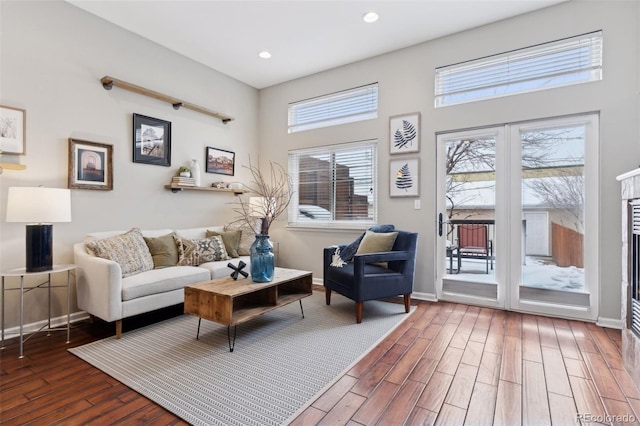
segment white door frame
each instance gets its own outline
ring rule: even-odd
[[[495,250],[498,254],[495,264],[495,279],[497,287],[497,297],[491,298],[469,295],[462,292],[444,292],[445,283],[465,284],[446,273],[446,231],[440,235],[436,229],[436,298],[448,301],[577,319],[596,320],[598,314],[599,284],[599,225],[598,212],[599,190],[599,118],[597,112],[558,118],[544,119],[476,129],[436,134],[437,177],[436,224],[438,229],[438,214],[442,213],[446,222],[446,210],[443,184],[446,180],[446,166],[443,156],[446,156],[445,141],[449,139],[460,139],[491,135],[496,136],[496,169]],[[568,303],[559,304],[533,300],[525,300],[520,298],[520,287],[522,272],[521,256],[505,256],[506,253],[521,253],[523,245],[522,235],[521,176],[520,132],[533,129],[566,127],[585,124],[585,226],[584,249],[585,285],[589,301],[587,306]]]

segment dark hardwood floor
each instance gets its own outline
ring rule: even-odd
[[[581,424],[637,424],[640,417],[640,392],[621,364],[620,332],[591,324],[450,303],[413,302],[418,306],[410,317],[316,400],[294,421],[294,425],[369,425],[434,424],[575,425],[578,414],[582,415]],[[115,326],[98,321],[91,325],[88,321],[74,324],[69,345],[65,344],[65,333],[39,334],[25,344],[25,358],[18,359],[18,341],[14,338],[0,354],[0,423],[8,425],[18,424],[105,425],[111,424],[166,425],[185,424],[182,420],[71,354],[66,349],[115,334]],[[181,313],[181,306],[125,321],[124,331]]]

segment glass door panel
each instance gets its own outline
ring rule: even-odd
[[[513,283],[518,283],[518,288],[514,290],[512,304],[515,308],[572,317],[590,318],[594,302],[587,285],[585,245],[593,228],[587,225],[586,200],[590,199],[592,203],[597,196],[589,198],[587,188],[589,166],[588,157],[595,158],[593,126],[597,126],[597,117],[585,116],[512,126],[512,147],[519,146],[518,170],[519,190],[519,206],[513,206],[516,214],[512,215],[512,222],[520,221],[520,263],[512,268]],[[516,233],[516,224],[512,223],[510,228],[512,235]],[[593,211],[597,216],[597,204],[591,204]]]
[[[498,296],[496,280],[497,251],[495,242],[496,228],[496,163],[497,137],[501,132],[500,128],[473,132],[464,132],[442,135],[438,139],[440,183],[439,202],[440,240],[441,247],[439,271],[443,281],[438,283],[440,296],[451,300],[464,301],[470,297],[473,302],[495,306]]]

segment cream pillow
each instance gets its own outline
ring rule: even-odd
[[[130,276],[135,274],[153,269],[154,267],[153,259],[148,247],[139,229],[135,228],[126,233],[98,240],[94,240],[86,242],[86,247],[93,252],[96,256],[114,261],[121,266],[122,273],[122,277]]]
[[[391,251],[395,242],[398,232],[377,233],[370,231],[366,231],[365,235],[359,245],[356,255]],[[386,262],[382,262],[373,264],[384,267],[388,267]]]

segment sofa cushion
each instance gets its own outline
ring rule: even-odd
[[[250,272],[250,256],[241,256],[228,261],[222,261],[210,262],[204,263],[199,265],[200,268],[205,268],[210,271],[211,279],[227,277],[233,272],[228,266],[229,262],[230,263],[237,267],[240,261],[242,261],[247,265],[242,271]],[[237,279],[242,279],[242,276]]]
[[[238,230],[231,230],[219,232],[210,230],[206,232],[206,237],[221,236],[228,254],[231,258],[235,258],[239,257],[238,251],[240,243],[241,235],[242,234],[241,230],[237,229]]]
[[[223,240],[220,236],[209,237],[211,238],[193,239],[175,237],[178,249],[178,265],[181,266],[189,265],[196,266],[206,262],[225,260],[230,259],[226,251]]]
[[[231,225],[226,225],[224,228],[225,231],[233,230],[237,230],[241,231],[240,241],[238,251],[239,256],[249,256],[250,252],[250,248],[255,240],[256,233],[252,228],[247,225],[242,225],[235,224]]]
[[[191,266],[175,266],[164,268],[151,270],[122,279],[122,300],[124,301],[175,290],[182,288],[187,285],[210,280],[210,273],[207,269]]]
[[[135,274],[153,269],[154,265],[152,256],[147,246],[139,229],[135,228],[126,233],[102,239],[87,241],[86,248],[99,257],[114,261],[120,265],[122,272],[122,277],[127,277]]]
[[[176,266],[178,262],[178,251],[176,242],[174,238],[174,234],[172,233],[156,238],[150,237],[144,237],[144,240],[148,247],[152,257],[155,269],[171,266]]]

